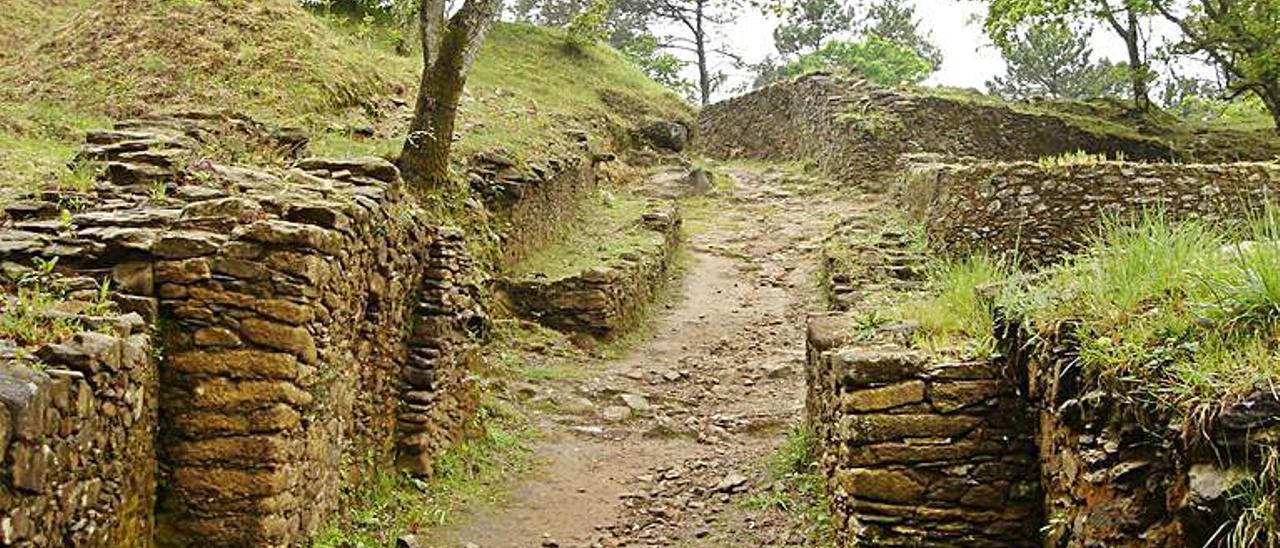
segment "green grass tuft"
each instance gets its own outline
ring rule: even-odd
[[[817,545],[832,544],[834,536],[833,523],[828,509],[824,483],[814,451],[815,445],[812,433],[806,426],[796,426],[791,430],[781,446],[768,459],[766,463],[769,478],[774,485],[773,489],[754,494],[742,503],[746,508],[759,509],[772,508],[798,517],[808,538]]]
[[[965,345],[969,346],[980,355],[988,355],[994,348],[993,328],[994,320],[991,304],[980,293],[980,289],[1007,280],[1012,274],[1012,268],[1004,261],[985,255],[978,255],[960,259],[940,259],[930,266],[925,290],[922,295],[899,304],[892,315],[920,323],[915,338],[916,344],[926,349],[940,349]]]

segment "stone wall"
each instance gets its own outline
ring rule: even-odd
[[[1033,162],[1000,164],[948,165],[939,164],[913,167],[902,189],[903,202],[910,215],[925,226],[931,245],[947,252],[966,253],[981,251],[1004,253],[1015,251],[1019,256],[1036,261],[1051,260],[1078,248],[1084,239],[1097,230],[1100,221],[1108,217],[1129,215],[1147,210],[1164,212],[1174,218],[1239,219],[1246,212],[1262,205],[1280,190],[1280,167],[1275,164],[1180,165],[1107,162],[1047,167]]]
[[[949,361],[932,358],[888,340],[849,346],[853,329],[851,316],[815,316],[809,324],[806,413],[815,436],[840,545],[964,547],[1038,546],[1041,507],[1033,429],[1027,428],[1034,416],[997,363],[979,360]]]
[[[1168,409],[1161,410],[1121,396],[1083,373],[1075,360],[1076,350],[1069,323],[1051,340],[1031,340],[1014,323],[1001,328],[1000,346],[1009,363],[1028,383],[1027,397],[1036,408],[1041,477],[1045,492],[1045,546],[1108,546],[1138,548],[1224,546],[1235,517],[1230,500],[1233,490],[1261,469],[1263,448],[1275,450],[1280,402],[1271,388],[1262,388],[1240,401],[1224,405],[1218,417],[1190,432],[1182,431]]]
[[[0,469],[0,545],[20,547],[52,547],[153,546],[156,459],[154,449],[157,403],[157,373],[150,339],[143,322],[136,314],[122,317],[82,319],[96,330],[81,332],[66,342],[46,345],[34,350],[34,359],[11,343],[0,350]]]
[[[476,300],[479,288],[459,232],[433,225],[403,192],[395,166],[378,159],[339,161],[305,159],[286,169],[266,171],[218,164],[205,157],[201,135],[180,119],[122,123],[128,129],[90,133],[82,159],[105,165],[105,177],[87,194],[48,193],[8,206],[2,260],[24,263],[35,257],[59,256],[61,269],[111,278],[121,306],[140,314],[158,329],[163,345],[160,392],[158,537],[162,545],[281,546],[301,543],[338,509],[343,488],[355,486],[395,458],[412,472],[429,473],[431,456],[458,436],[478,402],[470,375],[475,337],[487,324]]]
[[[680,215],[674,206],[645,214],[636,229],[655,232],[651,245],[623,255],[613,262],[592,267],[563,278],[549,279],[539,276],[503,281],[500,288],[508,305],[519,315],[556,329],[602,337],[608,337],[629,326],[668,281],[682,236]]]
[[[838,180],[868,184],[905,166],[903,155],[930,153],[944,156],[1007,160],[1029,160],[1080,150],[1094,153],[1125,154],[1128,159],[1167,160],[1177,157],[1175,150],[1161,141],[1117,130],[1109,131],[1085,126],[1068,117],[1024,112],[1003,105],[925,95],[901,90],[881,89],[862,83],[816,74],[777,84],[704,108],[699,117],[699,147],[716,157],[787,161],[810,159]]]
[[[598,186],[597,163],[605,158],[591,155],[585,135],[581,135],[579,154],[547,158],[535,165],[521,166],[511,159],[497,153],[480,153],[471,158],[468,168],[471,189],[484,198],[486,209],[494,215],[493,224],[501,240],[500,244],[499,267],[510,267],[559,235],[563,225],[562,220],[574,217],[577,213],[577,204]]]

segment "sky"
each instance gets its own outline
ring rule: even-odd
[[[944,52],[944,62],[938,71],[927,80],[927,84],[985,89],[985,83],[993,77],[1004,74],[1005,66],[999,52],[990,44],[976,18],[985,12],[985,3],[979,0],[912,0],[923,29]],[[779,20],[748,9],[724,31],[723,39],[729,50],[737,53],[750,63],[758,62],[774,51],[772,32]],[[1092,35],[1095,58],[1107,58],[1118,61],[1126,59],[1123,42],[1105,29],[1098,28]],[[719,62],[717,68],[729,74],[729,80],[718,95],[722,99],[731,90],[744,84],[748,86],[752,79],[746,70],[734,68],[729,62]],[[1157,40],[1171,31],[1162,21],[1155,21],[1152,29]],[[696,70],[690,69],[686,77],[696,78]]]

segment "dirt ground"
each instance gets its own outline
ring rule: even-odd
[[[504,505],[467,509],[455,525],[434,535],[428,545],[450,548],[668,546],[814,546],[803,516],[774,504],[753,504],[779,489],[765,465],[804,417],[804,333],[807,314],[823,309],[816,277],[821,241],[836,219],[876,209],[878,201],[834,188],[831,184],[773,170],[731,167],[732,188],[686,209],[690,237],[685,274],[674,299],[656,313],[642,341],[626,355],[581,378],[542,382],[532,389],[569,404],[533,407],[534,419],[543,435],[535,449],[536,464],[526,477],[518,478]]]

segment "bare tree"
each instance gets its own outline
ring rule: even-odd
[[[443,185],[449,178],[449,157],[452,146],[456,115],[469,70],[473,64],[487,33],[502,11],[502,0],[466,0],[457,12],[447,18],[447,0],[420,0],[418,15],[424,65],[413,118],[402,151],[399,163],[407,184],[416,191],[423,191]]]
[[[712,43],[712,33],[715,27],[725,25],[733,21],[736,15],[738,0],[653,0],[652,10],[656,17],[676,23],[687,32],[687,36],[676,36],[668,37],[662,47],[690,52],[695,56],[695,62],[699,75],[697,85],[700,102],[704,105],[710,104],[711,95],[722,82],[721,75],[713,74],[711,64],[711,55],[719,55],[737,61],[742,60],[732,52],[715,47]]]

